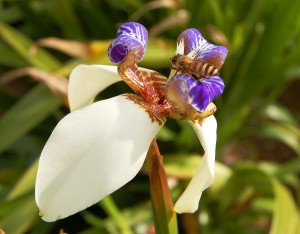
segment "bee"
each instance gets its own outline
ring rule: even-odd
[[[194,60],[188,56],[184,55],[177,54],[171,58],[172,69],[174,69],[181,72],[186,73],[198,80],[207,76],[211,76],[218,75],[218,69],[214,66],[204,62],[200,60]]]

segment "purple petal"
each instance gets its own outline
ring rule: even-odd
[[[174,103],[179,105],[183,103],[188,103],[189,93],[189,88],[188,82],[191,77],[189,75],[185,74],[179,74],[174,76],[169,80],[168,80],[166,88],[167,92],[167,95],[168,99],[173,101]]]
[[[140,41],[133,37],[129,37],[124,35],[122,37],[122,35],[118,37],[110,44],[110,45],[108,49],[108,56],[111,61],[115,63],[119,63],[123,61],[129,52],[130,50],[134,51],[136,61],[140,61],[143,57],[145,52],[145,50],[143,46]]]
[[[120,27],[117,32],[116,37],[123,36],[133,37],[140,41],[144,48],[146,48],[148,40],[148,36],[147,29],[142,25],[138,23],[134,22],[127,22],[120,26]]]
[[[219,70],[222,66],[227,56],[228,51],[226,47],[222,46],[216,46],[212,44],[208,43],[207,42],[206,46],[196,51],[195,56],[194,54],[194,59],[199,60],[200,60],[211,65],[212,65]]]
[[[208,42],[206,40],[197,29],[193,28],[189,29],[188,29],[181,33],[177,40],[177,45],[179,46],[181,41],[182,42],[184,43],[184,55],[188,55],[192,58],[196,60],[200,60],[204,62],[214,66],[215,68],[220,69],[222,66],[227,56],[228,51],[226,47],[222,46],[218,46],[211,44]]]
[[[224,89],[224,83],[222,79],[218,76],[213,76],[209,77],[208,75],[208,77],[198,80],[190,81],[189,101],[190,104],[197,110],[201,112],[203,112],[209,104],[211,102],[219,96],[221,95]]]
[[[198,80],[196,80],[190,76],[186,74],[178,74],[171,78],[168,82],[167,88],[167,92],[168,97],[174,101],[179,102],[184,102],[189,104],[194,107],[197,111],[202,112],[206,109],[210,102],[217,98],[223,92],[224,88],[224,84],[222,79],[218,76],[214,76],[205,78]]]
[[[203,38],[201,34],[198,30],[194,28],[190,28],[182,32],[179,36],[177,40],[177,44],[179,44],[182,40],[184,43],[184,55],[186,55],[197,48],[198,48],[207,43],[207,41]]]
[[[182,32],[177,39],[177,48],[182,41],[184,45],[184,49],[183,54],[186,55],[188,54],[196,48],[198,47],[197,41],[198,41],[200,37],[202,37],[198,30],[194,28],[190,28]]]

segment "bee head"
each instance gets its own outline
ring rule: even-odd
[[[176,55],[170,58],[171,63],[174,64],[175,64],[180,56],[181,55],[176,54],[178,55]]]

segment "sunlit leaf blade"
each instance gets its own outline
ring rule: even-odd
[[[11,27],[5,24],[0,22],[0,37],[1,37],[12,47],[26,60],[31,64],[39,68],[41,68],[47,70],[52,70],[58,68],[60,64],[58,60],[45,51],[46,50],[39,49],[35,55],[30,56],[29,51],[33,43],[31,40],[24,35],[17,31]]]
[[[197,155],[166,155],[164,159],[164,167],[166,171],[166,172],[169,176],[173,176],[177,178],[189,180],[192,178],[196,171],[201,161],[201,157]]]
[[[174,54],[175,48],[175,43],[164,39],[158,39],[156,40],[149,40],[146,51],[145,56],[141,62],[141,66],[149,68],[160,68],[169,67],[170,65],[170,59]]]
[[[122,233],[130,234],[133,233],[130,228],[130,227],[124,218],[121,212],[116,205],[111,196],[107,196],[99,202],[101,206],[106,212],[110,217],[112,217],[116,224],[120,229]]]
[[[282,106],[278,105],[270,105],[265,109],[264,113],[269,119],[280,122],[290,124],[294,126],[297,126],[297,120],[296,116],[292,115],[293,114],[289,112],[288,109]]]
[[[3,43],[0,43],[0,53],[2,56],[0,56],[0,64],[3,65],[11,67],[19,67],[28,66],[29,64],[29,63],[12,49]],[[6,56],[3,56],[4,54]]]
[[[272,192],[272,188],[270,184],[269,178],[264,171],[259,168],[256,164],[249,162],[243,162],[236,166],[237,167],[232,168],[232,172],[230,176],[226,180],[224,184],[218,189],[218,193],[215,193],[214,195],[220,203],[220,206],[218,212],[224,212],[228,209],[236,204],[239,204],[244,192],[248,190],[252,191],[252,195],[256,193],[263,195],[264,194],[269,194]]]
[[[168,186],[166,174],[163,165],[162,161],[163,159],[159,152],[158,147],[154,139],[149,149],[148,155],[147,155],[149,171],[150,189],[154,220],[155,228],[155,232],[158,234],[174,234],[178,233],[177,226],[177,221],[176,214],[173,209],[173,204],[171,194]]]
[[[170,176],[181,179],[190,180],[194,175],[202,159],[200,155],[192,154],[174,154],[170,155],[165,155],[164,160],[164,167],[168,176]],[[215,166],[215,179],[209,190],[215,193],[219,191],[226,183],[229,178],[232,174],[232,170],[226,165],[216,161]]]
[[[61,100],[53,95],[44,85],[38,85],[32,89],[0,118],[0,136],[3,136],[0,142],[0,153],[4,151],[8,147],[30,130],[46,118],[55,110],[61,105]]]
[[[292,125],[281,123],[283,124],[275,123],[264,123],[264,124],[260,126],[257,130],[257,134],[261,136],[268,137],[279,140],[280,141],[284,143],[292,149],[293,149],[296,154],[300,155],[300,143],[299,145],[300,139],[300,131],[297,127],[291,126]]]
[[[270,233],[273,234],[280,234],[282,233],[287,234],[295,234],[300,233],[300,215],[296,205],[292,197],[287,188],[282,185],[277,179],[271,179],[275,196],[275,202],[273,218]]]
[[[30,193],[11,201],[5,202],[0,204],[0,227],[7,233],[22,234],[27,232],[32,224],[38,217],[38,210],[35,203],[34,198],[31,193]]]
[[[6,198],[7,200],[11,200],[16,198],[28,192],[33,190],[34,188],[36,176],[36,173],[38,165],[38,160],[36,160],[23,175],[20,179],[10,191],[10,192]]]
[[[299,28],[299,21],[300,17],[297,10],[300,6],[300,2],[297,1],[293,2],[293,8],[288,1],[278,1],[270,6],[272,11],[276,11],[276,14],[272,14],[272,16],[269,20],[266,25],[266,29],[264,38],[260,46],[260,56],[256,58],[258,59],[257,64],[261,69],[265,69],[265,64],[272,63],[275,59],[274,54],[277,55],[284,50],[287,45],[293,36],[298,32]],[[280,17],[285,13],[286,17]],[[274,36],[274,32],[276,32],[276,36]]]

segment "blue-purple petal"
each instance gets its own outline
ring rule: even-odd
[[[226,47],[222,46],[217,46],[210,43],[206,41],[206,40],[197,29],[193,28],[191,28],[186,30],[180,34],[177,40],[177,44],[178,46],[182,40],[184,44],[184,55],[189,55],[192,59],[196,60],[200,60],[211,65],[212,65],[219,70],[222,66],[227,56],[228,51]]]
[[[189,91],[189,103],[197,110],[201,112],[203,112],[209,104],[211,102],[221,95],[224,89],[224,83],[222,79],[218,76],[213,76],[209,77],[208,75],[208,77],[200,79],[201,80],[195,80],[192,82],[190,82],[191,87]]]
[[[116,37],[123,36],[133,37],[140,41],[144,48],[146,48],[148,40],[148,33],[146,28],[142,25],[138,23],[134,22],[129,22],[122,24],[119,28],[117,32]]]
[[[143,58],[145,50],[143,46],[140,41],[133,37],[123,36],[119,36],[112,42],[108,48],[108,56],[111,61],[115,63],[119,63],[123,61],[129,52],[130,50],[134,51],[136,61],[140,61]]]
[[[179,36],[177,40],[177,44],[179,44],[182,40],[184,43],[184,54],[186,55],[190,53],[192,51],[200,47],[207,42],[202,36],[200,32],[196,29],[195,28],[191,28],[182,32]]]
[[[185,74],[180,74],[173,76],[167,83],[166,90],[167,96],[170,101],[174,102],[173,104],[177,105],[181,105],[183,103],[188,103],[189,94],[189,90],[190,86],[189,86],[188,82],[191,77],[189,75]]]
[[[228,49],[226,47],[222,46],[216,46],[212,44],[208,43],[207,42],[206,46],[201,48],[202,49],[197,50],[194,56],[195,61],[196,60],[200,60],[204,62],[214,66],[215,68],[220,69],[224,63],[228,53]]]
[[[146,28],[142,25],[138,23],[132,22],[128,22],[121,25],[116,34],[116,38],[110,45],[108,49],[108,56],[113,63],[119,63],[123,61],[131,49],[134,53],[134,62],[140,61],[144,56],[148,40],[148,34]]]
[[[205,111],[210,102],[211,102],[215,99],[220,95],[221,95],[224,89],[224,83],[222,79],[218,76],[213,76],[197,80],[186,74],[178,74],[173,77],[168,81],[167,88],[167,94],[169,99],[176,102],[181,102],[190,104],[194,108],[198,111],[201,112]],[[176,103],[179,105],[181,103]]]

